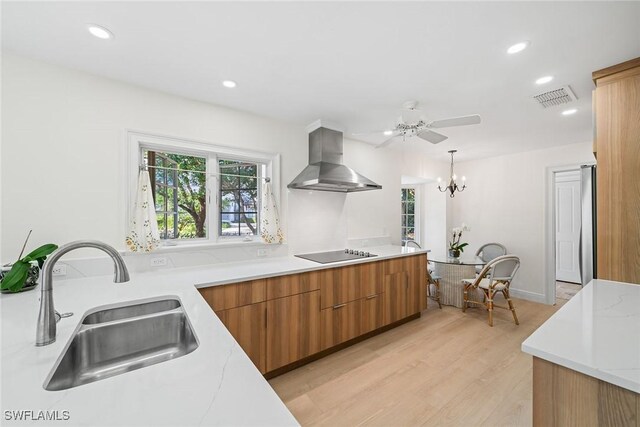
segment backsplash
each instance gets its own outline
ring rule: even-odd
[[[279,245],[271,245],[251,243],[239,243],[237,244],[224,244],[217,247],[166,247],[152,253],[136,253],[126,252],[122,254],[130,273],[139,273],[155,271],[166,269],[198,266],[241,261],[245,260],[249,262],[253,260],[287,256],[289,247],[285,244]],[[66,275],[56,275],[55,278],[63,280],[94,276],[109,275],[113,274],[113,263],[111,259],[106,257],[71,259],[63,259],[56,264],[66,269]]]

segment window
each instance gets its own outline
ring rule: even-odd
[[[419,206],[418,201],[418,190],[414,187],[401,188],[401,240],[404,242],[408,240],[413,240],[419,243],[419,234],[418,230],[419,226],[419,219],[418,210]]]
[[[257,235],[259,222],[258,211],[259,202],[258,180],[260,176],[259,171],[262,165],[254,163],[239,161],[220,159],[219,164],[220,180],[219,201],[220,213],[219,236],[238,236]]]
[[[136,172],[129,175],[128,192],[134,194],[137,180],[138,165],[144,164],[148,167],[160,235],[161,239],[179,244],[188,242],[203,241],[217,242],[237,239],[250,240],[259,235],[261,186],[265,177],[272,178],[279,165],[279,156],[201,143],[147,135],[130,132],[128,136],[130,145],[130,168]],[[278,188],[274,181],[273,186],[275,193]]]
[[[160,238],[165,240],[172,239],[191,239],[207,237],[207,192],[206,157],[159,152],[147,149],[144,153],[144,158],[148,166],[157,217]]]

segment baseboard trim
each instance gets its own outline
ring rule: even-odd
[[[534,302],[540,303],[547,304],[545,295],[524,290],[516,289],[510,286],[509,290],[510,294],[514,297],[523,299]]]

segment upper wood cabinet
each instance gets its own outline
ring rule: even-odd
[[[595,124],[597,163],[597,278],[634,283],[640,283],[640,57],[633,60],[592,73],[596,84],[595,97]]]
[[[306,357],[320,351],[320,291],[313,291],[305,293],[267,301],[266,354],[268,372]]]

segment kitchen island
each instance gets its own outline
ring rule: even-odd
[[[640,414],[640,285],[596,279],[587,285],[529,337],[522,343],[522,351],[533,355],[533,426],[576,425],[637,425]]]
[[[56,309],[61,312],[73,312],[74,316],[59,321],[56,343],[37,349],[34,344],[40,293],[38,287],[35,291],[0,296],[2,377],[1,404],[3,425],[44,425],[38,416],[69,417],[60,423],[66,425],[181,425],[297,425],[297,422],[197,289],[198,286],[213,287],[277,276],[297,274],[422,254],[428,251],[394,246],[369,248],[377,257],[324,265],[293,257],[282,257],[262,260],[166,270],[161,272],[132,274],[130,282],[115,284],[109,275],[55,282],[54,297]],[[172,296],[180,299],[198,339],[199,347],[185,356],[102,380],[61,391],[45,391],[43,384],[85,313],[98,307],[161,296]],[[21,416],[28,419],[21,421],[15,419]]]

